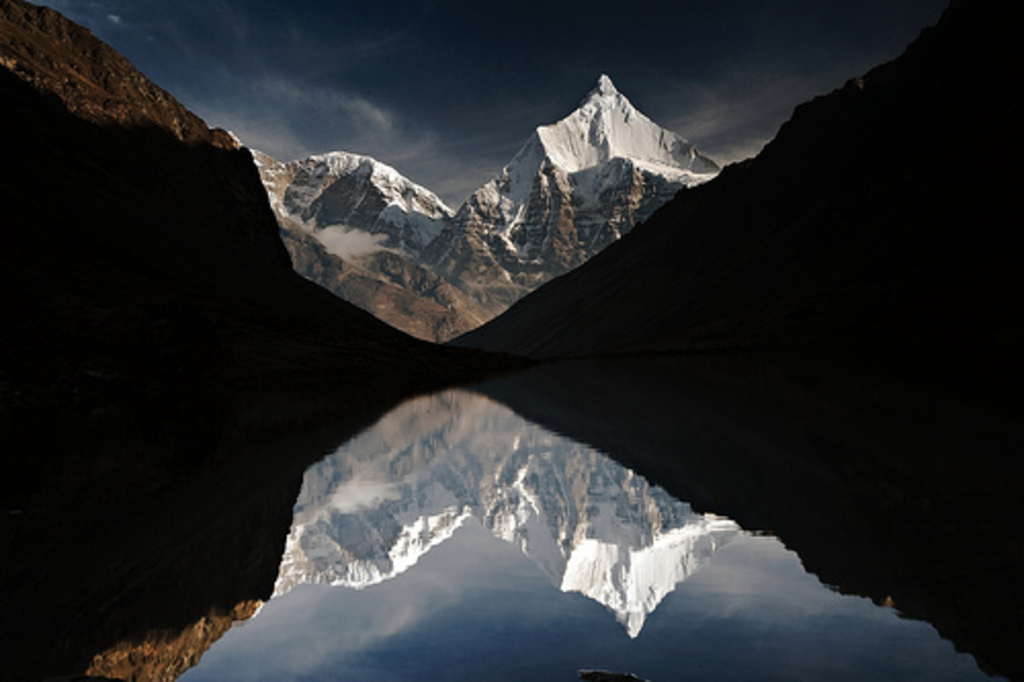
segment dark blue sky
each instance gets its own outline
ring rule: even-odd
[[[535,127],[568,115],[605,72],[639,109],[659,123],[682,134],[715,159],[726,162],[756,153],[800,102],[827,91],[898,54],[925,26],[935,23],[946,0],[728,0],[519,2],[254,0],[44,0],[46,4],[91,29],[210,124],[231,129],[248,145],[285,160],[337,149],[374,155],[456,205],[509,161]]]

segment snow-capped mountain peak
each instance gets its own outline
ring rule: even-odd
[[[434,241],[421,252],[421,261],[476,301],[491,314],[499,314],[520,297],[554,277],[572,270],[632,229],[682,189],[712,179],[720,167],[679,134],[662,127],[636,109],[604,73],[576,109],[558,122],[536,128],[516,155],[496,177],[471,195]]]
[[[638,110],[604,73],[574,111],[557,122],[537,127],[516,155],[497,176],[474,192],[454,214],[434,193],[407,180],[388,165],[359,154],[333,152],[283,164],[257,153],[256,160],[282,228],[297,236],[293,259],[310,264],[307,276],[410,333],[441,341],[450,340],[449,333],[489,320],[539,285],[580,265],[647,218],[681,189],[710,180],[720,168],[680,135],[659,125]],[[427,298],[426,308],[414,301],[383,301],[352,277],[346,286],[339,267],[308,254],[322,248],[330,255],[372,270],[374,280],[418,298]],[[431,322],[423,316],[427,308],[435,312]],[[443,279],[443,287],[427,283]]]
[[[368,156],[342,151],[335,151],[284,164],[258,152],[254,154],[272,206],[279,217],[303,225],[316,236],[329,228],[335,233],[357,232],[376,236],[375,246],[416,254],[438,234],[453,212],[436,194],[408,179],[392,167]]]
[[[598,79],[597,87],[595,89],[588,97],[592,97],[596,94],[607,95],[613,95],[618,94],[618,92],[609,76],[605,74],[601,74]]]
[[[536,132],[549,160],[571,174],[620,157],[648,166],[653,170],[674,175],[683,170],[695,173],[715,173],[719,167],[709,159],[699,154],[694,146],[683,137],[660,126],[636,109],[628,99],[618,91],[609,77],[602,73],[596,86],[575,111],[555,124],[539,127]]]
[[[418,213],[436,219],[453,216],[454,212],[433,192],[411,181],[392,167],[372,157],[343,151],[336,151],[309,157],[304,163],[312,165],[317,175],[325,180],[336,179],[357,172],[368,177],[369,181],[390,201],[389,205],[397,206],[407,213]]]

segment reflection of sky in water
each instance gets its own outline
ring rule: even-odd
[[[655,681],[682,679],[982,679],[970,656],[959,655],[926,624],[906,621],[864,599],[840,596],[822,587],[776,539],[745,536],[729,520],[698,514],[596,451],[532,425],[496,403],[461,390],[408,402],[307,472],[274,597],[255,618],[227,633],[183,679],[572,680],[583,667],[632,672]]]

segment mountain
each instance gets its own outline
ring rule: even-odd
[[[415,565],[423,555],[447,541],[468,519],[475,519],[497,537],[519,547],[563,592],[578,592],[608,607],[632,638],[638,636],[647,617],[674,588],[714,558],[715,552],[742,531],[733,521],[710,514],[700,514],[599,452],[530,423],[498,403],[467,391],[449,391],[405,403],[382,419],[377,425],[307,470],[275,587],[276,597],[303,583],[327,584],[359,589],[391,579]]]
[[[367,156],[334,152],[284,164],[256,150],[253,155],[279,223],[282,238],[296,272],[392,326],[427,341],[445,341],[474,328],[488,319],[475,302],[415,260],[426,244],[436,236],[453,213],[435,194],[402,176],[392,168]]]
[[[304,466],[361,429],[406,392],[464,379],[492,362],[415,341],[294,274],[252,157],[224,131],[212,130],[111,48],[55,11],[16,0],[0,0],[0,200],[4,206],[0,229],[0,497],[6,506],[0,531],[1,581],[18,588],[0,590],[0,679],[74,678],[87,669],[97,652],[109,651],[110,677],[127,676],[119,662],[144,664],[129,645],[179,671],[227,627],[238,606],[270,595]],[[195,566],[220,566],[220,571],[195,571]]]
[[[437,235],[453,212],[432,192],[410,181],[391,167],[367,156],[338,151],[312,156],[304,160],[281,163],[258,151],[254,155],[276,215],[301,223],[328,245],[343,235],[354,232],[350,242],[370,234],[359,244],[338,244],[338,250],[344,252],[383,248],[400,251],[414,257]]]
[[[679,135],[660,127],[640,112],[617,90],[609,77],[602,75],[576,111],[555,124],[538,127],[515,157],[497,177],[475,192],[423,253],[420,260],[496,314],[541,283],[578,266],[629,231],[683,187],[699,184],[714,176],[719,167]]]
[[[505,350],[540,357],[690,350],[816,346],[905,351],[907,356],[1014,356],[1022,341],[1020,318],[1006,294],[1023,288],[1008,216],[1013,214],[1016,173],[1007,170],[1004,160],[1018,156],[1020,106],[1009,87],[1021,50],[1010,28],[1016,22],[1015,11],[1002,2],[952,2],[936,26],[926,30],[900,57],[848,82],[844,87],[800,106],[757,158],[727,168],[711,182],[685,190],[638,228],[579,268],[534,292],[495,321],[456,340],[459,345]],[[968,168],[953,161],[953,149],[967,150]]]
[[[0,195],[5,207],[0,254],[0,311],[7,322],[0,329],[0,394],[5,405],[71,401],[206,385],[264,384],[340,381],[354,384],[381,376],[424,378],[462,372],[464,357],[444,355],[399,333],[294,274],[251,156],[224,131],[213,130],[133,67],[124,57],[57,13],[16,0],[0,2],[0,151],[5,159],[18,159],[17,167],[6,165]]]
[[[444,342],[481,325],[536,286],[579,265],[629,231],[682,188],[703,182],[716,174],[719,167],[678,134],[662,128],[640,113],[604,74],[575,112],[555,124],[539,127],[500,175],[475,192],[455,214],[430,191],[408,180],[392,168],[369,157],[337,151],[285,164],[258,152],[254,154],[297,272],[403,331],[426,340]]]

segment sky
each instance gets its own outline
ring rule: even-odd
[[[829,91],[898,54],[925,27],[936,22],[947,0],[788,0],[562,1],[334,0],[37,0],[90,29],[212,126],[230,129],[248,146],[285,161],[335,150],[368,154],[388,164],[455,207],[508,163],[537,126],[553,123],[574,110],[603,73],[648,117],[694,142],[699,149],[723,165],[756,154],[800,102]]]

